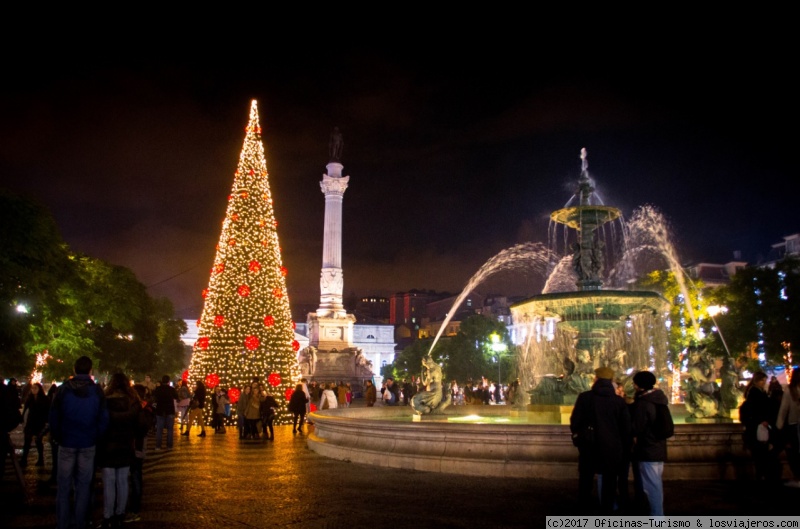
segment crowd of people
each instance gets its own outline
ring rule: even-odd
[[[49,482],[57,487],[56,512],[59,528],[87,526],[92,486],[98,474],[102,477],[103,517],[99,527],[120,527],[123,521],[139,521],[143,487],[142,472],[148,435],[153,434],[155,450],[173,449],[177,422],[181,436],[188,436],[195,425],[201,430],[197,436],[206,437],[206,417],[216,434],[226,434],[235,412],[239,440],[275,441],[274,422],[279,405],[268,386],[256,378],[232,401],[225,389],[216,385],[210,392],[200,380],[191,389],[184,379],[175,383],[165,374],[157,385],[149,376],[136,385],[123,373],[114,373],[103,387],[94,381],[91,359],[82,356],[74,364],[74,375],[59,385],[51,384],[48,391],[37,381],[20,386],[14,378],[2,386],[2,470],[11,445],[8,433],[23,424],[23,442],[20,466],[28,466],[31,449],[36,448],[35,466],[45,466],[45,441],[50,444],[52,467]],[[672,434],[672,421],[666,395],[656,387],[656,377],[647,370],[633,375],[634,398],[627,398],[621,384],[614,384],[614,370],[603,366],[596,370],[592,389],[578,395],[569,424],[578,453],[578,505],[603,514],[618,513],[664,515],[662,477],[667,454],[667,440]],[[762,372],[755,373],[745,390],[745,399],[740,409],[744,445],[752,455],[757,478],[769,484],[782,484],[781,454],[785,449],[793,479],[783,484],[800,488],[800,369],[795,369],[786,387]],[[350,407],[355,396],[349,382],[320,383],[301,379],[288,402],[293,434],[303,434],[309,411]],[[505,387],[484,378],[460,384],[453,380],[447,388],[454,404],[490,405],[518,403],[522,396],[518,380]],[[367,407],[409,405],[415,393],[426,390],[415,377],[397,382],[388,376],[379,389],[368,379],[361,390]],[[635,495],[632,503],[628,497],[628,478],[632,471]],[[598,499],[591,498],[596,476]]]
[[[675,433],[667,396],[656,385],[656,377],[650,371],[640,371],[632,377],[634,398],[627,397],[623,385],[614,383],[615,372],[606,366],[595,370],[592,388],[578,395],[570,419],[573,442],[579,451],[579,466],[578,504],[587,513],[664,515],[664,503],[662,477],[667,454],[667,439]],[[784,387],[774,377],[768,384],[768,375],[759,371],[754,374],[745,388],[743,402],[739,409],[743,444],[752,457],[756,480],[764,484],[767,490],[774,486],[800,487],[800,367],[792,371],[789,384]],[[782,481],[783,469],[780,457],[784,450],[793,479]],[[634,497],[632,503],[628,496],[629,476],[632,472],[634,483]],[[596,475],[598,498],[591,496]]]
[[[0,386],[2,401],[2,459],[0,469],[5,469],[6,456],[13,452],[9,433],[23,424],[24,437],[20,465],[26,467],[31,449],[35,446],[37,454],[36,466],[45,466],[44,441],[50,442],[52,465],[49,483],[56,486],[56,515],[58,528],[88,528],[93,485],[102,482],[103,516],[98,528],[122,527],[123,522],[140,521],[143,486],[142,474],[148,435],[153,435],[155,450],[173,449],[175,437],[174,426],[178,422],[180,435],[188,436],[193,425],[200,428],[199,437],[206,437],[206,410],[215,433],[225,434],[235,405],[239,440],[275,441],[274,422],[279,405],[269,388],[256,377],[241,393],[237,402],[232,403],[226,390],[218,386],[209,392],[202,381],[197,381],[192,389],[183,379],[176,384],[165,374],[157,385],[148,374],[141,383],[134,384],[124,373],[113,374],[105,385],[96,382],[92,375],[92,360],[84,355],[74,363],[74,375],[60,384],[52,384],[46,394],[42,384],[33,382],[20,387],[14,379]],[[304,379],[295,388],[287,407],[293,418],[293,432],[302,434],[311,401],[308,382]],[[351,394],[344,397],[345,406],[350,404]]]

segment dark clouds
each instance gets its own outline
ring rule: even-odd
[[[605,202],[622,208],[625,215],[644,203],[656,204],[670,220],[683,260],[727,260],[738,249],[754,260],[781,237],[799,230],[793,210],[797,171],[791,171],[792,137],[785,129],[797,115],[786,68],[779,65],[789,52],[768,42],[760,48],[729,44],[726,48],[716,43],[682,52],[661,45],[637,57],[630,47],[587,51],[584,56],[558,56],[531,48],[512,50],[478,46],[396,51],[362,48],[266,54],[258,65],[228,56],[206,62],[185,60],[121,61],[36,70],[18,65],[18,82],[4,85],[0,105],[0,185],[37,197],[53,211],[70,247],[132,268],[154,294],[170,296],[183,317],[198,314],[243,138],[250,98],[258,98],[272,191],[292,300],[313,303],[318,299],[324,201],[319,185],[327,160],[328,135],[335,124],[344,132],[344,173],[352,178],[344,199],[344,248],[345,292],[386,294],[415,287],[458,291],[483,262],[506,246],[525,240],[546,241],[549,212],[566,204],[578,175],[580,147],[588,148],[590,167]],[[536,278],[520,276],[497,285],[533,295],[539,286]]]

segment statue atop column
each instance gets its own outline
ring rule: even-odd
[[[330,137],[329,144],[329,150],[330,162],[341,162],[341,158],[343,147],[343,140],[342,135],[338,127],[334,127]]]

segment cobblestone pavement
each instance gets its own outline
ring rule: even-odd
[[[196,427],[190,436],[176,437],[173,450],[154,451],[152,436],[144,468],[144,495],[141,521],[124,525],[132,529],[158,524],[162,527],[195,529],[241,527],[315,528],[313,529],[407,526],[418,528],[543,527],[545,515],[580,513],[575,503],[577,477],[558,481],[457,476],[372,467],[324,458],[308,449],[303,435],[293,435],[290,426],[277,426],[275,442],[240,441],[232,428],[226,435],[216,435],[208,428],[206,438],[198,438]],[[665,504],[667,514],[682,515],[758,515],[797,514],[800,510],[800,490],[783,487],[767,490],[750,481],[687,481],[666,483]],[[45,467],[28,466],[24,471],[24,485],[33,498],[28,505],[9,462],[0,485],[0,527],[55,528],[55,488],[45,484],[50,472],[50,456],[47,450]],[[102,519],[102,490],[99,482],[95,488],[94,521]],[[17,444],[22,442],[19,429],[11,436]]]

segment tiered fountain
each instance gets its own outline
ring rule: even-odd
[[[578,393],[589,389],[595,368],[604,365],[621,368],[630,366],[613,366],[614,360],[603,350],[609,332],[621,328],[634,315],[642,313],[657,314],[666,312],[671,304],[659,294],[651,291],[603,290],[602,269],[608,260],[604,250],[605,245],[598,233],[608,223],[620,218],[621,212],[617,208],[593,203],[594,188],[589,175],[586,149],[581,150],[582,165],[577,193],[579,205],[559,209],[551,214],[551,220],[576,232],[571,259],[577,279],[577,291],[561,292],[542,294],[516,304],[511,309],[515,324],[524,325],[549,319],[556,320],[559,329],[575,334],[575,361],[569,360],[566,353],[563,360],[571,366],[566,379],[556,378],[542,382],[532,393],[532,405],[573,404]],[[543,407],[537,411],[547,412]]]
[[[577,477],[577,451],[572,445],[569,427],[562,422],[569,417],[571,399],[591,384],[594,367],[610,364],[620,371],[650,367],[666,361],[645,351],[634,363],[621,364],[618,349],[607,346],[611,335],[631,321],[665,313],[670,303],[656,292],[621,290],[603,290],[602,270],[607,258],[602,237],[604,227],[622,216],[617,208],[592,203],[593,190],[584,149],[578,191],[579,203],[556,211],[550,216],[553,222],[572,230],[576,237],[571,258],[577,290],[544,293],[517,304],[512,309],[516,324],[555,320],[559,328],[574,337],[574,342],[557,352],[564,365],[571,365],[566,377],[550,377],[550,390],[539,394],[546,406],[559,408],[554,417],[539,413],[534,405],[525,409],[509,406],[450,406],[434,420],[412,421],[413,407],[347,408],[314,412],[312,418],[315,426],[308,438],[309,448],[328,457],[372,465],[437,472],[500,477],[536,477],[548,479],[572,479]],[[747,466],[748,459],[741,447],[741,425],[718,423],[714,424],[676,424],[676,435],[669,442],[669,461],[664,470],[664,479],[713,479],[737,477]],[[553,252],[539,244],[530,243],[505,250],[488,261],[470,281],[456,301],[456,307],[480,281],[493,272],[512,269],[524,262],[538,269],[553,259]],[[541,378],[538,384],[527,384],[542,389]],[[641,359],[650,354],[647,364]],[[522,347],[522,352],[536,349]]]

